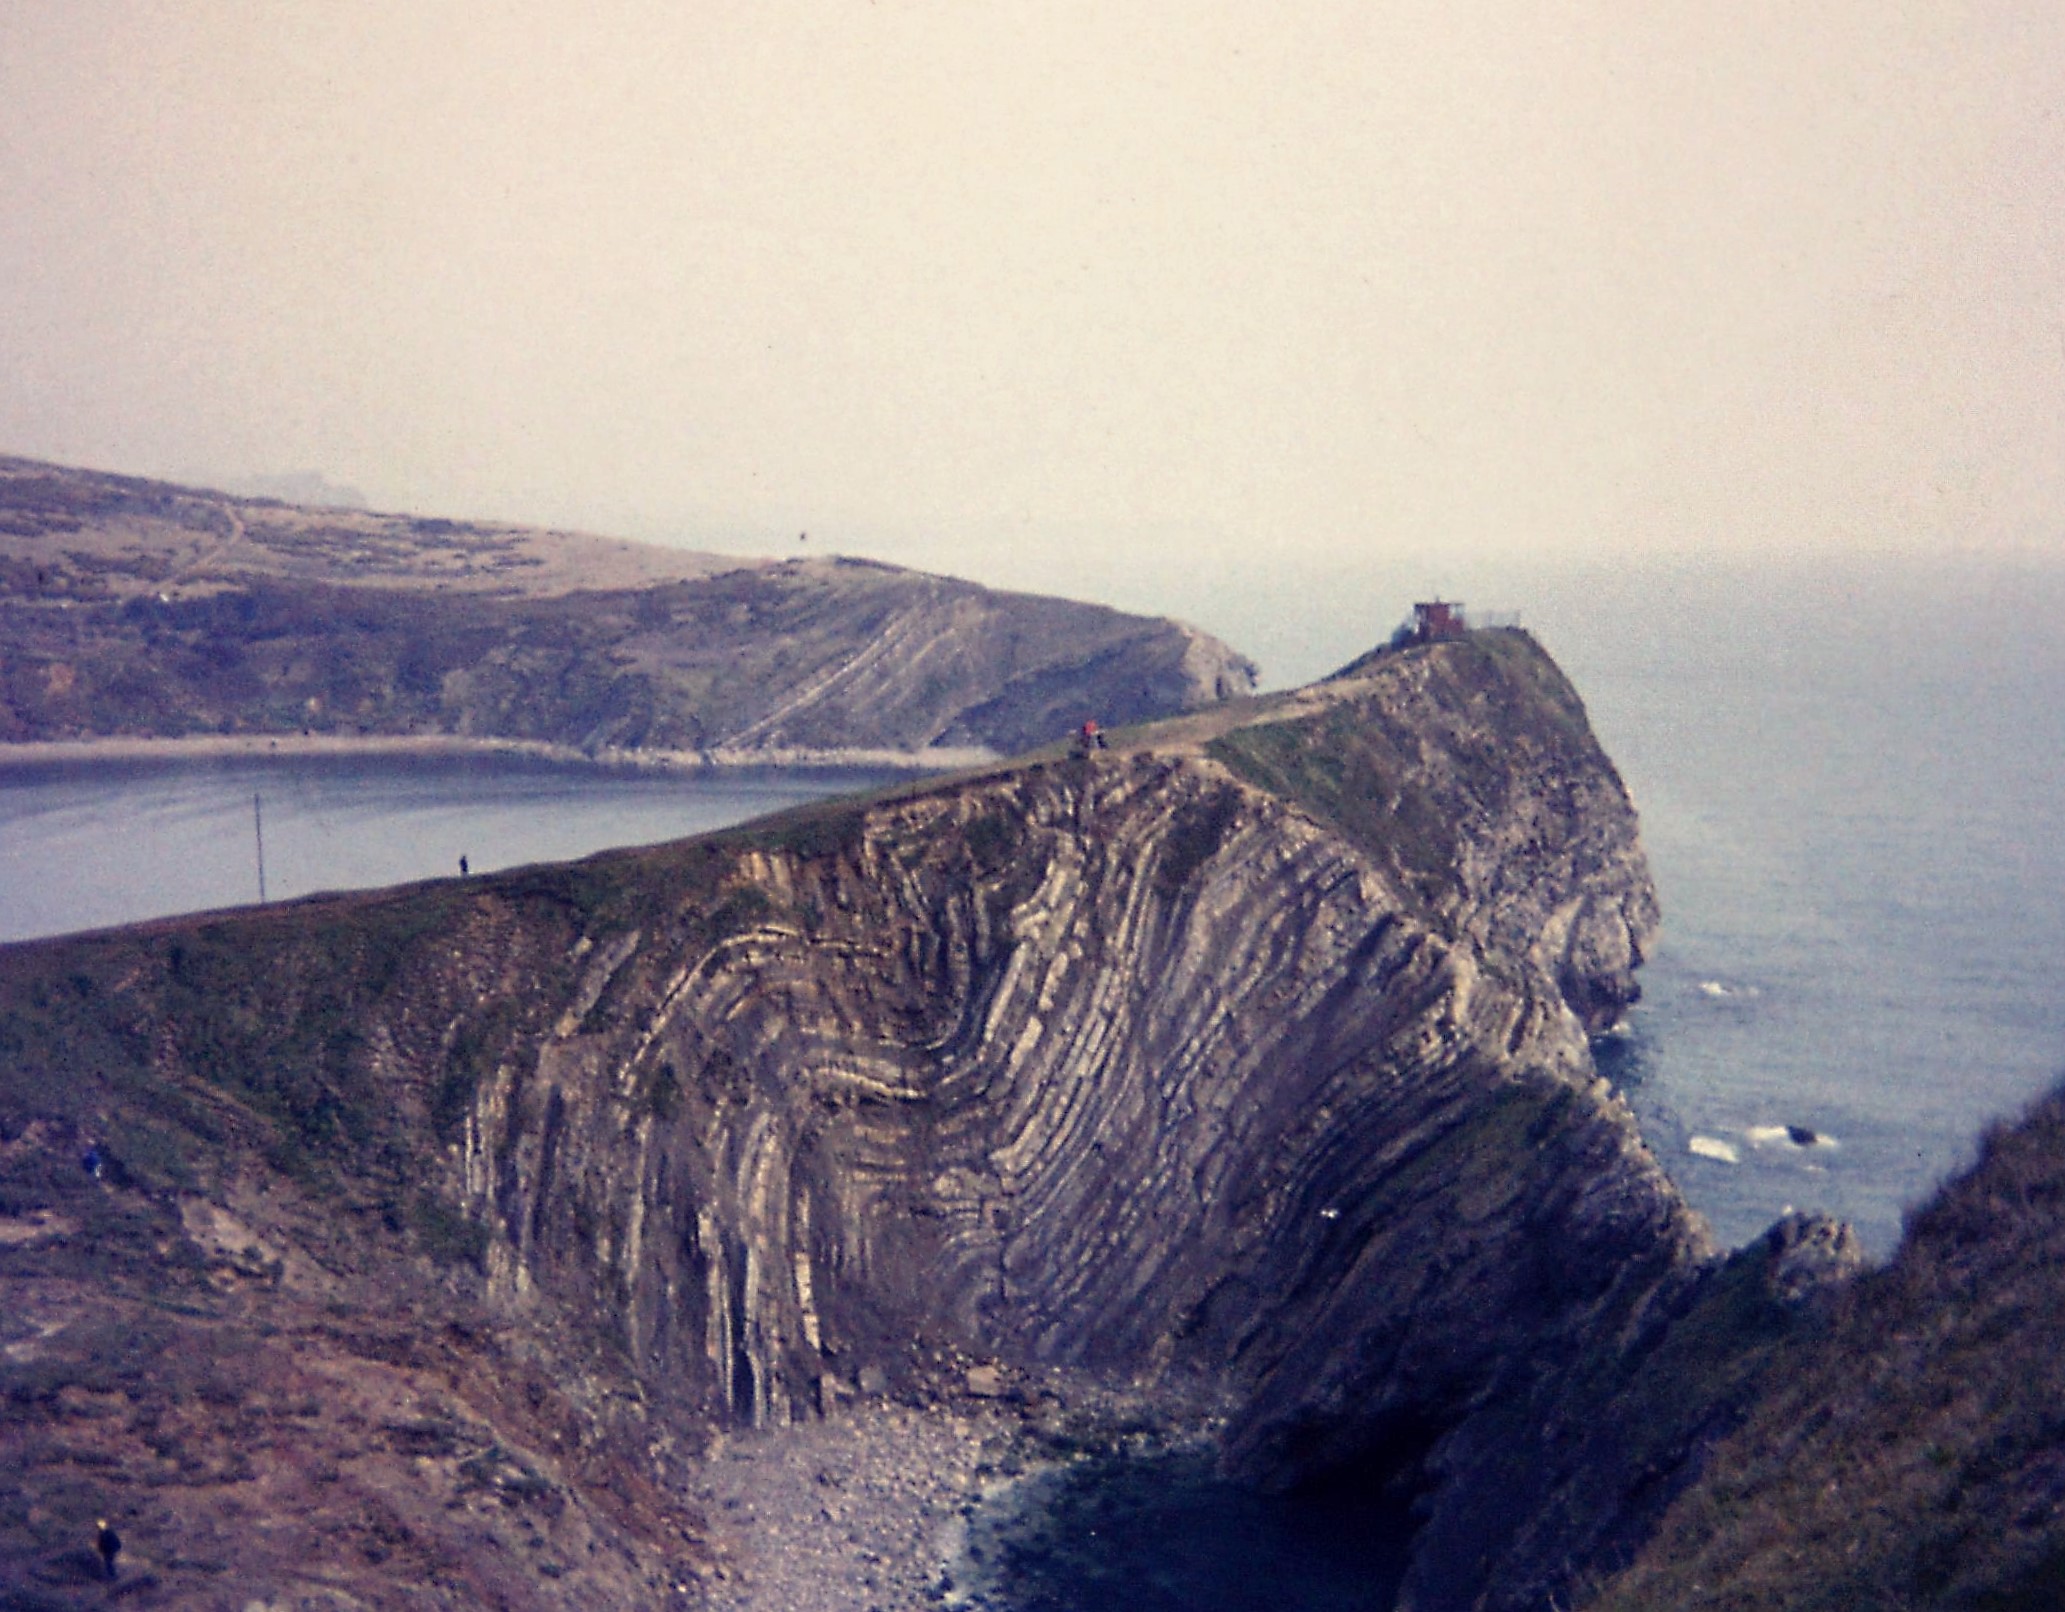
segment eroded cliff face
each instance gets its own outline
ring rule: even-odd
[[[1052,1364],[1209,1391],[1231,1407],[1228,1463],[1275,1484],[1346,1469],[1425,1489],[1429,1537],[1442,1537],[1473,1432],[1517,1382],[1567,1370],[1601,1336],[1655,1332],[1704,1279],[1712,1250],[1589,1061],[1585,1033],[1624,1006],[1657,916],[1629,804],[1562,677],[1524,635],[1493,633],[1379,658],[1293,697],[1166,723],[1089,757],[1049,756],[864,804],[816,808],[713,839],[376,898],[319,903],[13,954],[90,979],[149,1079],[226,1102],[403,1210],[398,1224],[436,1228],[455,1282],[495,1316],[605,1353],[664,1423],[774,1426],[830,1413],[862,1389],[920,1392],[944,1352],[1016,1372]],[[1422,1605],[1469,1605],[1493,1569],[1444,1559],[1421,1574]],[[1553,1519],[1530,1534],[1530,1561],[1569,1543]]]

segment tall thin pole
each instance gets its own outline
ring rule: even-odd
[[[262,815],[262,796],[254,792],[254,827],[256,843],[257,872],[260,904],[267,902],[264,857]]]

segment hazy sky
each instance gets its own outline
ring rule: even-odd
[[[387,507],[553,521],[716,545],[811,542],[1061,588],[1070,577],[1189,578],[1384,560],[1433,578],[1448,557],[1853,546],[2056,547],[2065,528],[2065,5],[1857,0],[1570,5],[1551,0],[1032,4],[867,0],[623,3],[0,0],[0,450],[193,480],[316,468]]]

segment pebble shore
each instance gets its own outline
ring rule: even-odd
[[[1216,1428],[1224,1406],[1198,1385],[1112,1383],[1085,1373],[1051,1370],[1032,1381],[1010,1382],[998,1368],[980,1365],[943,1375],[918,1402],[866,1397],[843,1399],[835,1416],[778,1429],[727,1435],[707,1451],[687,1489],[704,1522],[712,1563],[692,1590],[712,1612],[942,1612],[992,1602],[973,1578],[989,1578],[971,1559],[969,1519],[981,1505],[986,1514],[974,1534],[984,1541],[1042,1486],[1024,1480],[1062,1469],[1079,1457],[1166,1448]]]
[[[761,1433],[734,1435],[712,1451],[692,1495],[706,1517],[715,1563],[702,1588],[712,1612],[905,1612],[941,1605],[957,1524],[993,1470],[1012,1459],[1022,1437],[1022,1418],[1001,1406],[928,1410],[876,1401],[854,1407],[840,1418]]]

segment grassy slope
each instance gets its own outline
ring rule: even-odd
[[[1974,1612],[2039,1612],[2065,1605],[2065,1362],[2058,1329],[2065,1312],[2065,1090],[2038,1104],[2022,1122],[1990,1133],[1978,1164],[1914,1216],[1894,1260],[1846,1292],[1828,1325],[1786,1345],[1757,1410],[1672,1511],[1636,1566],[1591,1603],[1600,1612],[1656,1612],[1667,1608],[1876,1609],[1972,1608]]]
[[[1382,666],[1412,669],[1442,685],[1452,708],[1470,713],[1473,720],[1430,736],[1421,721],[1405,721],[1388,709],[1386,696],[1349,699],[1315,715],[1246,724],[1212,740],[1207,750],[1249,781],[1300,805],[1396,867],[1423,897],[1434,897],[1453,887],[1460,826],[1449,809],[1407,781],[1415,771],[1443,778],[1466,798],[1494,806],[1513,785],[1515,756],[1532,750],[1565,755],[1590,767],[1598,760],[1581,701],[1556,666],[1531,638],[1515,630],[1493,630],[1430,649],[1375,652],[1335,674],[1337,683]]]
[[[677,904],[707,933],[737,919],[715,887],[728,853],[694,842],[658,852],[151,925],[0,951],[0,1589],[0,1605],[70,1605],[93,1564],[79,1555],[95,1515],[115,1515],[154,1594],[206,1599],[225,1585],[292,1587],[308,1560],[345,1573],[372,1605],[404,1604],[408,1586],[434,1586],[460,1604],[622,1604],[699,1560],[681,1508],[652,1491],[643,1390],[593,1318],[510,1317],[482,1308],[474,1270],[487,1236],[439,1193],[449,1143],[483,1069],[544,1035],[537,981],[585,930],[607,934]],[[103,1160],[98,1179],[81,1166],[89,1147]],[[255,1540],[238,1519],[271,1518]],[[211,1230],[211,1205],[235,1215]]]

